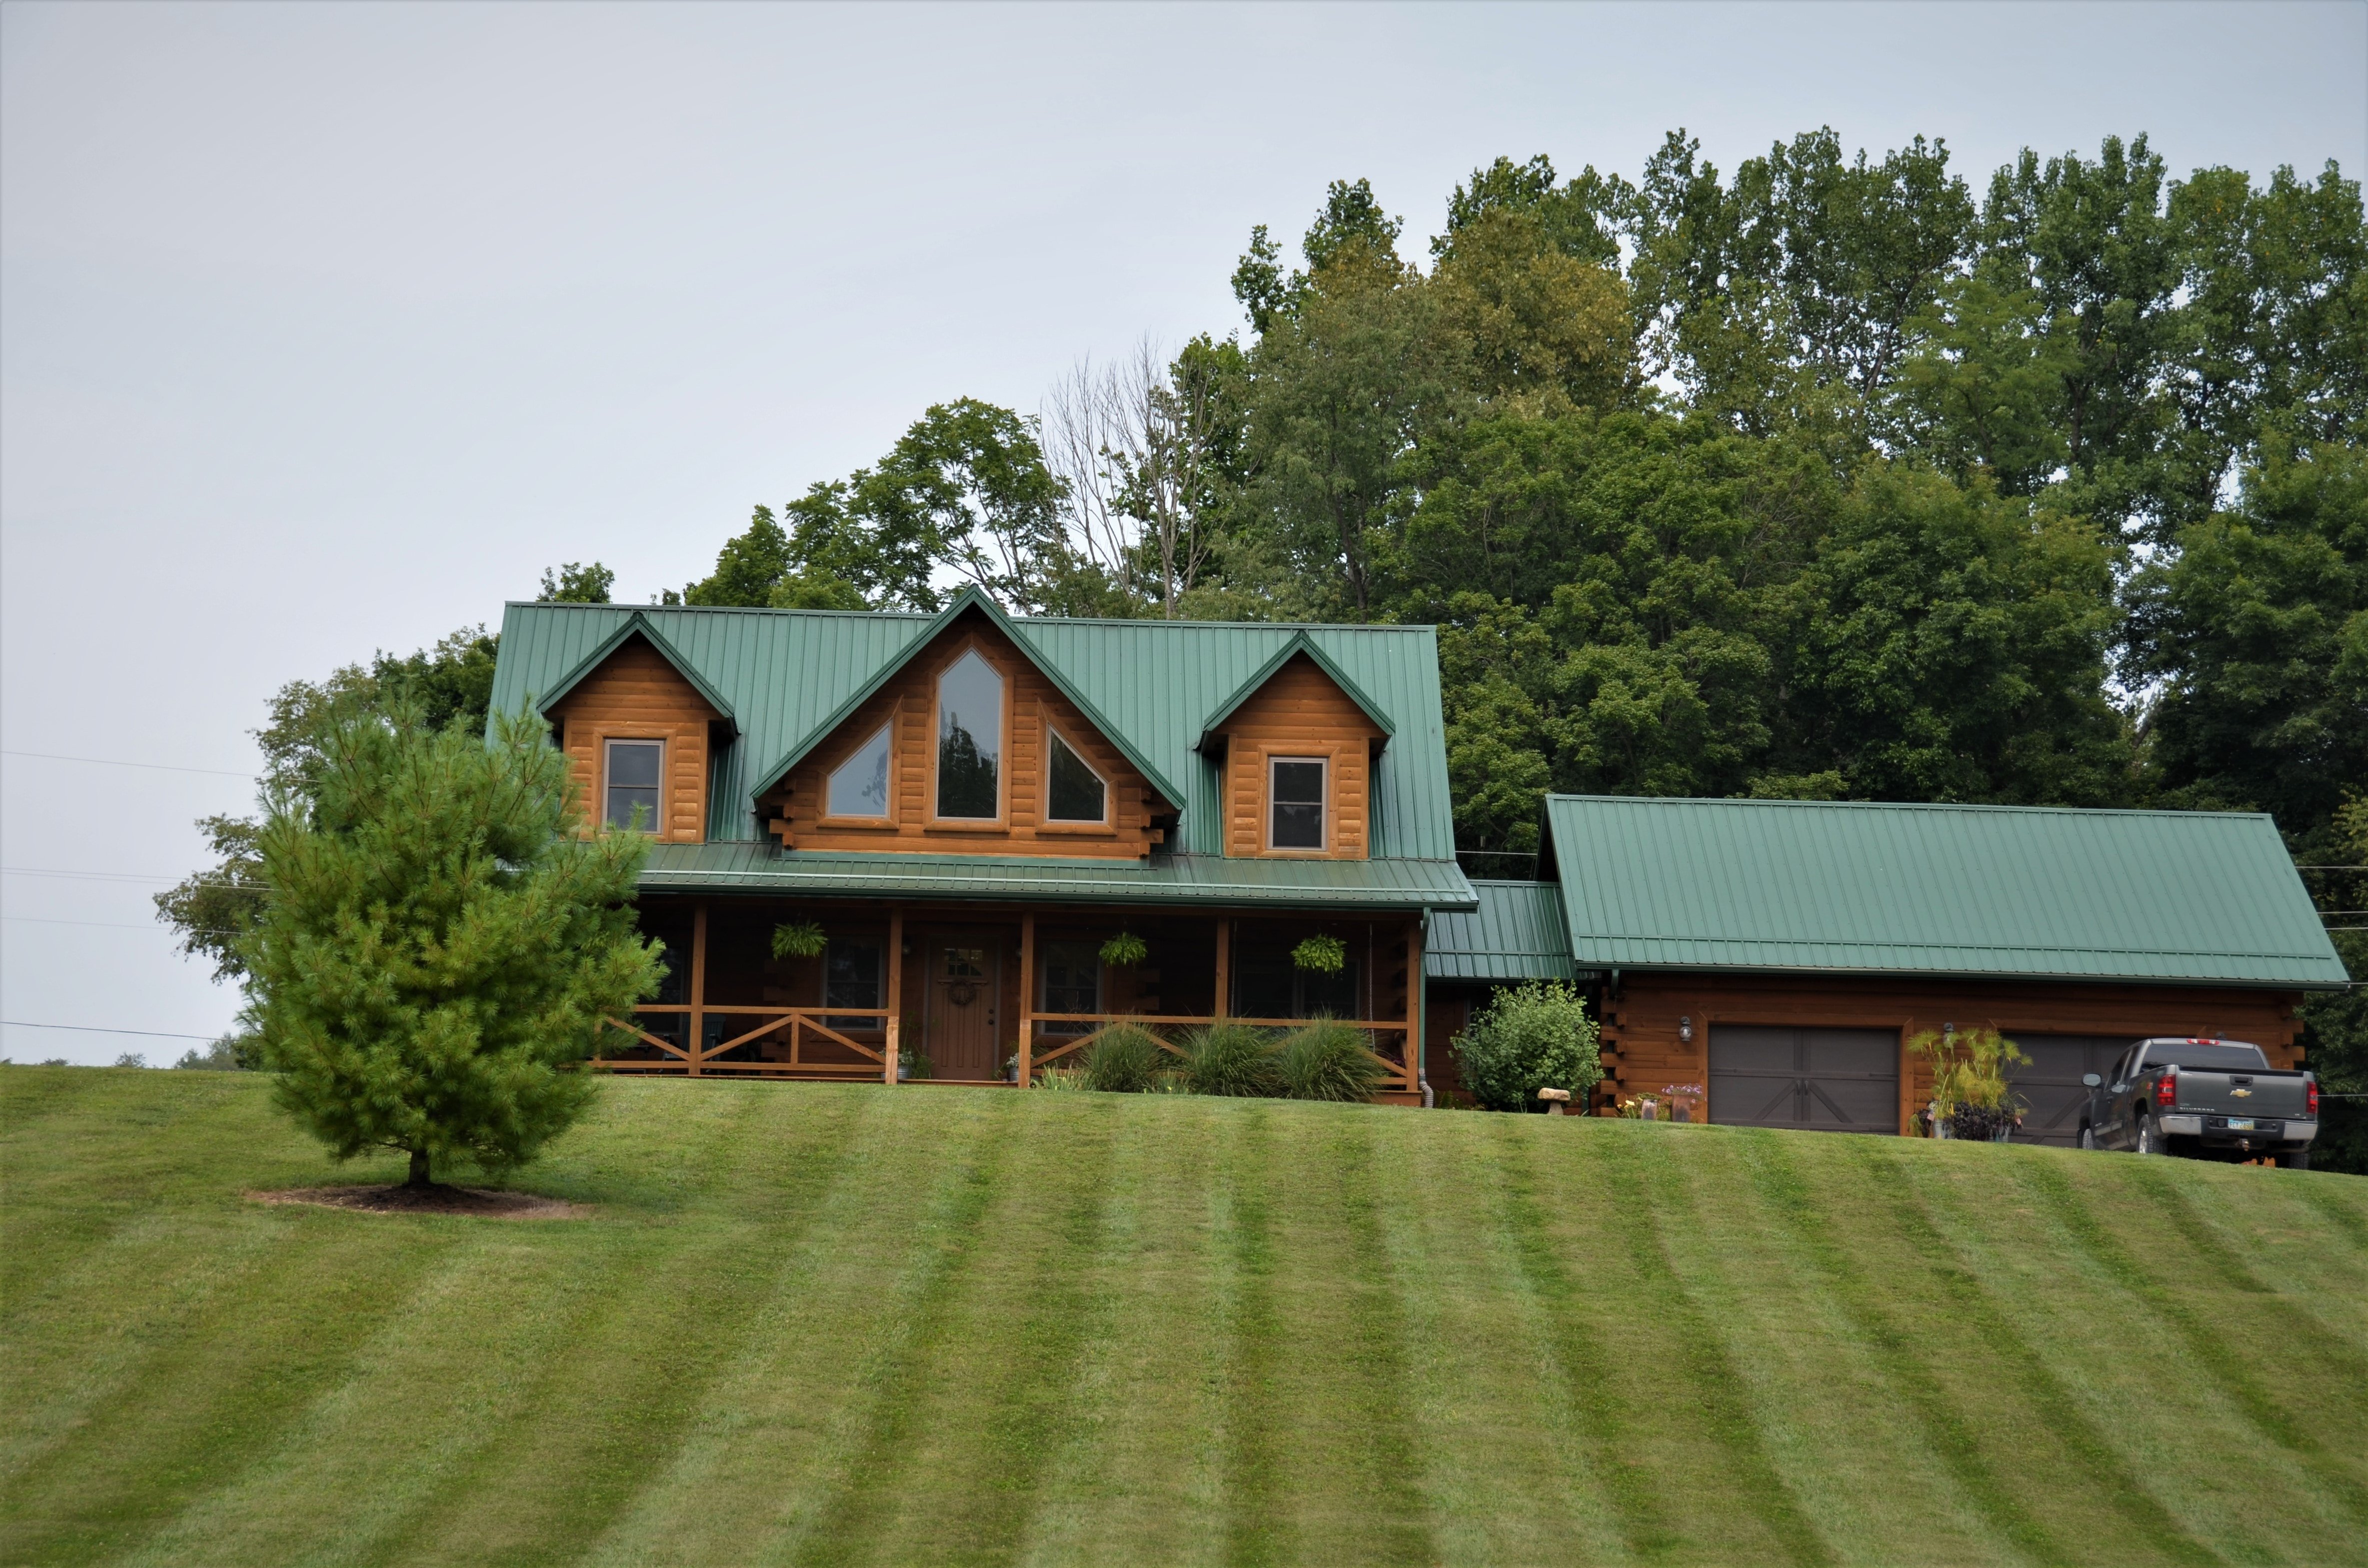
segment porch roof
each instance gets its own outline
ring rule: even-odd
[[[1433,981],[1516,982],[1530,980],[1571,980],[1577,977],[1556,883],[1532,881],[1471,881],[1477,902],[1470,912],[1440,913],[1433,917],[1425,945],[1425,972]]]
[[[1207,908],[1253,906],[1336,910],[1473,910],[1478,905],[1472,887],[1452,860],[1376,858],[1361,860],[1267,860],[1185,854],[1157,855],[1140,860],[784,851],[773,846],[736,843],[653,846],[639,883],[643,892],[941,901],[1018,901],[1077,904],[1151,904]]]

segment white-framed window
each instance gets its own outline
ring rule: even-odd
[[[610,739],[606,742],[604,821],[609,827],[632,828],[655,835],[662,831],[661,781],[663,777],[664,742],[655,740]]]
[[[1329,759],[1276,757],[1269,759],[1269,846],[1276,849],[1321,850],[1326,847],[1326,819]]]
[[[1106,781],[1059,733],[1047,726],[1046,819],[1052,822],[1079,824],[1102,824],[1108,821],[1109,790]]]
[[[1001,816],[1000,755],[1004,726],[1004,680],[973,648],[962,655],[940,676],[938,687],[939,742],[936,815],[939,818],[993,820]]]
[[[883,818],[889,814],[888,804],[890,752],[890,726],[884,725],[828,776],[825,812],[829,816]]]
[[[1101,966],[1098,946],[1088,942],[1051,942],[1044,949],[1040,1011],[1047,1013],[1094,1014],[1101,1011]],[[1082,1035],[1099,1027],[1090,1023],[1048,1022],[1042,1028],[1050,1035]]]

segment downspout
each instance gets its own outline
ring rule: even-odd
[[[1423,1109],[1434,1108],[1434,1094],[1427,1075],[1427,980],[1428,930],[1431,912],[1427,906],[1419,913],[1418,928],[1422,934],[1422,962],[1416,967],[1416,973],[1410,977],[1410,989],[1413,1000],[1411,1023],[1417,1078]]]

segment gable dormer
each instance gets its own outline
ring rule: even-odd
[[[991,602],[966,593],[910,651],[770,775],[756,795],[758,818],[785,848],[807,850],[1141,858],[1161,839],[1154,820],[1176,811],[1150,768],[1112,738],[1109,725],[1009,633]]]
[[[1393,731],[1390,721],[1304,632],[1293,639],[1204,722],[1200,749],[1221,760],[1224,854],[1235,858],[1363,859],[1370,855],[1373,768]]]
[[[571,760],[590,824],[621,827],[637,819],[662,843],[704,842],[712,756],[733,734],[730,709],[664,639],[637,614],[590,654],[539,706]]]

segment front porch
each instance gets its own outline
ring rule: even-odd
[[[646,898],[642,907],[643,928],[666,944],[667,975],[658,998],[611,1024],[614,1045],[588,1064],[598,1070],[670,1075],[1028,1085],[1044,1066],[1071,1064],[1102,1030],[1121,1021],[1144,1026],[1174,1051],[1185,1031],[1220,1019],[1282,1030],[1326,1014],[1360,1030],[1385,1072],[1382,1098],[1417,1100],[1421,1090],[1422,924],[1411,915],[1338,918],[1289,912],[1157,915],[1144,908],[910,905],[738,898]],[[1291,950],[1307,936],[1339,938],[1347,960],[1337,975],[1297,970]],[[814,957],[774,956],[771,934],[784,921],[819,925],[826,945]],[[1121,930],[1143,939],[1146,956],[1127,966],[1102,962],[1100,947]]]

